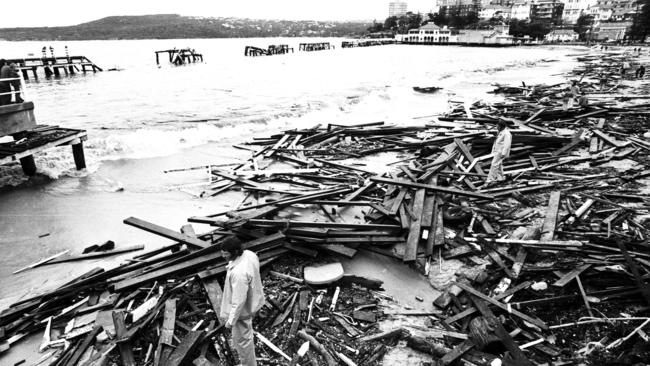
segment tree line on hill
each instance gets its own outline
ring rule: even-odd
[[[118,39],[169,39],[192,38],[235,38],[258,37],[335,37],[363,35],[371,22],[335,22],[313,21],[257,20],[251,19],[190,17],[173,14],[160,14],[158,15],[130,16],[111,16],[94,21],[73,26],[55,27],[7,28],[0,29],[0,39],[11,41],[42,40],[95,40]]]

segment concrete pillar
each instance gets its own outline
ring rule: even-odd
[[[86,168],[85,157],[83,148],[83,144],[80,140],[77,144],[72,144],[72,150],[75,163],[76,167],[77,170],[81,170]]]
[[[21,71],[24,79],[27,80],[28,80],[29,76],[28,75],[28,70],[26,69],[22,69]]]
[[[51,68],[49,67],[51,66],[45,66],[44,69],[46,77],[48,77],[52,76],[53,72]]]
[[[29,155],[19,159],[20,160],[21,166],[25,175],[30,176],[34,176],[36,173],[36,166],[35,161],[33,155]]]
[[[54,68],[53,66],[53,71],[55,76],[58,77],[60,77],[60,72],[59,67],[55,66]]]

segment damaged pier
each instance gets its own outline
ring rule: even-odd
[[[182,49],[178,49],[174,48],[174,49],[163,50],[159,51],[155,51],[156,59],[156,64],[159,65],[160,63],[160,54],[167,53],[168,61],[175,65],[181,65],[189,63],[203,62],[203,55],[198,53],[193,49],[188,48]]]
[[[44,75],[48,77],[54,76],[58,77],[63,74],[68,75],[73,75],[80,72],[84,73],[92,71],[93,73],[104,70],[95,64],[85,56],[58,56],[56,57],[39,57],[16,59],[6,59],[7,64],[15,63],[19,71],[21,72],[24,79],[29,79],[30,70],[34,79],[38,79],[39,70],[42,70]]]

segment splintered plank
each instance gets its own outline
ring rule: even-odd
[[[549,241],[553,240],[554,235],[555,231],[560,201],[561,193],[560,191],[553,191],[550,195],[549,202],[547,210],[546,215],[542,228],[541,241]]]
[[[123,365],[128,366],[135,366],[135,361],[133,352],[131,344],[128,338],[128,332],[124,320],[124,311],[114,311],[112,314],[115,327],[117,344]]]
[[[493,297],[494,300],[500,300],[509,296],[523,289],[527,288],[532,285],[532,281],[526,281],[511,288],[500,294]],[[462,319],[478,311],[475,307],[469,307],[463,311],[448,318],[444,320],[445,323],[450,324],[457,321]]]
[[[489,200],[494,200],[493,196],[476,192],[465,191],[457,189],[432,185],[428,184],[416,183],[398,180],[384,178],[376,176],[369,178],[373,181],[381,183],[403,186],[416,189],[425,189],[433,192],[437,192],[453,194],[475,198]]]
[[[617,244],[627,263],[631,271],[644,298],[649,305],[650,303],[650,287],[644,281],[640,274],[638,267],[629,253],[625,245],[622,240],[617,240]]]
[[[487,296],[468,285],[459,282],[454,283],[462,289],[472,295],[481,299],[506,311],[532,324],[536,325],[542,329],[546,330],[548,329],[548,325],[539,319],[533,318],[527,315],[516,310],[505,304]]]
[[[74,353],[65,365],[73,366],[77,365],[78,362],[82,356],[97,336],[103,329],[101,326],[95,326],[90,333],[87,334],[87,335],[79,347],[76,349]]]
[[[287,134],[286,134],[272,147],[266,152],[264,156],[267,157],[271,157],[276,151],[278,149],[284,144],[291,135]]]
[[[344,245],[336,244],[324,244],[318,246],[319,250],[321,248],[334,253],[342,255],[348,258],[352,258],[356,255],[357,251],[356,249],[350,248]]]
[[[216,315],[220,314],[220,308],[223,296],[223,292],[221,287],[217,279],[213,279],[209,280],[203,279],[201,281],[206,292],[209,300]]]
[[[417,256],[418,246],[421,236],[422,214],[426,190],[420,189],[415,192],[413,203],[413,212],[415,217],[411,221],[403,261],[406,262],[415,261]]]
[[[462,140],[458,138],[454,140],[461,152],[470,164],[470,168],[472,165],[473,167],[477,173],[481,174],[485,174],[484,170],[483,170],[480,162],[476,161],[472,154],[470,152],[469,148],[464,144]]]
[[[581,266],[576,268],[575,268],[563,276],[554,283],[553,282],[553,286],[562,287],[564,286],[575,278],[590,267],[592,265],[590,264],[585,264]]]
[[[165,303],[165,307],[162,327],[154,359],[154,366],[160,365],[161,360],[167,360],[173,348],[172,347],[176,317],[176,299],[168,299]]]
[[[124,220],[123,222],[128,225],[133,226],[148,232],[173,240],[200,248],[207,248],[211,244],[204,241],[175,231],[140,219],[133,217],[131,217]]]

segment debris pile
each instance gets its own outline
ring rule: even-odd
[[[190,217],[189,222],[213,226],[213,231],[197,236],[188,224],[180,233],[136,218],[125,219],[125,223],[172,240],[176,243],[142,254],[115,269],[97,269],[53,291],[19,302],[0,314],[2,351],[24,336],[45,329],[43,348],[58,365],[101,365],[107,358],[123,365],[234,365],[233,353],[217,317],[225,265],[219,244],[228,235],[237,235],[260,257],[268,300],[255,324],[259,364],[378,365],[396,343],[429,354],[436,364],[507,365],[634,364],[650,360],[647,347],[650,263],[649,244],[650,142],[642,137],[650,126],[644,106],[633,102],[645,85],[610,84],[616,80],[609,77],[601,97],[599,74],[615,75],[619,59],[611,56],[612,62],[595,62],[590,56],[575,85],[499,86],[495,92],[508,94],[499,103],[458,104],[445,116],[434,116],[416,126],[389,126],[379,122],[351,125],[334,124],[284,132],[235,147],[251,150],[251,158],[230,170],[215,166],[209,196],[237,190],[244,196],[238,207],[208,216]],[[399,260],[430,277],[442,274],[444,262],[478,270],[452,273],[453,280],[440,288],[435,312],[393,311],[386,304],[400,302],[381,292],[382,283],[373,274],[329,276],[310,274],[337,265],[336,258],[352,258],[360,251],[370,251]],[[510,156],[505,162],[506,181],[485,187],[497,122],[506,121],[514,138]],[[419,318],[423,324],[384,328],[381,321],[394,317]],[[586,95],[588,100],[573,107],[564,102],[577,84],[575,99]],[[627,88],[628,94],[610,98],[612,91]]]

